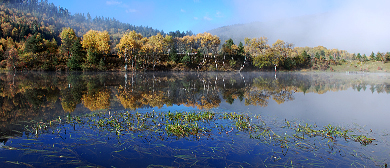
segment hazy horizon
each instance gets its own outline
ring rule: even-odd
[[[256,37],[265,36],[270,38],[270,44],[274,40],[280,39],[292,43],[300,47],[309,46],[311,47],[320,45],[330,48],[336,48],[356,53],[360,52],[365,54],[390,51],[386,40],[390,38],[390,32],[386,30],[390,29],[390,22],[386,17],[390,15],[390,11],[386,9],[390,2],[383,0],[366,1],[362,0],[329,1],[323,0],[313,1],[305,0],[291,1],[285,0],[267,1],[245,0],[216,1],[188,0],[160,1],[152,0],[140,1],[102,0],[92,1],[88,0],[82,1],[68,0],[70,1],[50,0],[48,2],[68,9],[72,14],[79,13],[90,13],[93,18],[96,16],[113,17],[122,22],[140,26],[148,26],[166,32],[179,30],[182,31],[190,30],[197,34],[226,26],[239,24],[266,23],[266,32],[259,32],[253,31],[258,27],[252,27],[252,30],[249,29],[244,33],[257,32],[252,34],[248,34],[249,37]],[[300,20],[295,18],[316,18],[316,16],[321,16],[317,19]],[[236,29],[231,32],[237,32]]]

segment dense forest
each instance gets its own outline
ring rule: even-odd
[[[385,62],[390,59],[390,53],[372,53],[369,57],[359,54],[351,54],[344,50],[328,49],[322,46],[314,47],[296,47],[291,43],[278,40],[270,46],[266,37],[255,38],[251,39],[246,38],[244,43],[235,44],[232,38],[222,42],[218,36],[207,33],[194,34],[190,31],[182,32],[178,31],[166,33],[149,27],[137,26],[120,22],[113,18],[96,17],[92,19],[89,13],[85,14],[78,13],[71,15],[67,9],[56,6],[46,0],[1,0],[0,5],[0,17],[1,21],[0,38],[0,68],[14,70],[76,70],[91,71],[122,70],[139,71],[162,70],[189,70],[210,71],[255,70],[269,70],[276,66],[284,70],[303,69],[313,69],[326,70],[331,65],[341,64],[344,60],[354,60],[365,61],[372,60]]]

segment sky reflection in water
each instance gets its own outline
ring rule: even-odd
[[[331,166],[336,163],[328,162],[333,160],[342,165],[384,165],[389,155],[387,141],[389,124],[387,120],[390,115],[387,111],[390,88],[388,74],[358,74],[352,75],[332,73],[278,73],[275,78],[275,73],[193,73],[109,73],[58,74],[42,73],[12,74],[2,74],[0,80],[3,87],[1,133],[3,144],[0,154],[0,161],[13,166],[72,166],[100,165],[108,167],[112,165],[119,167],[126,165],[141,167],[155,165],[196,167],[245,166],[279,166],[291,164],[305,166]],[[351,141],[345,142],[342,138],[330,143],[326,137],[317,137],[305,140],[306,148],[299,145],[300,141],[293,137],[289,141],[291,146],[287,153],[281,141],[251,138],[255,131],[240,130],[231,120],[221,119],[213,121],[206,127],[212,130],[208,133],[196,134],[195,139],[173,136],[156,126],[157,130],[129,131],[120,136],[112,130],[100,130],[87,124],[66,124],[65,119],[67,114],[74,116],[86,114],[96,111],[103,112],[106,117],[125,112],[146,114],[153,111],[164,114],[168,112],[205,111],[209,110],[218,114],[225,112],[235,112],[251,117],[251,124],[266,125],[265,131],[271,130],[278,135],[290,133],[294,134],[294,130],[281,126],[286,126],[285,121],[291,121],[292,126],[306,123],[316,125],[320,128],[329,124],[355,130],[354,134],[364,134],[376,138],[375,143],[365,146]],[[38,134],[24,131],[37,122],[59,121],[60,117],[64,122],[49,127]],[[223,131],[214,126],[219,124],[225,126]],[[48,165],[43,159],[49,159]]]

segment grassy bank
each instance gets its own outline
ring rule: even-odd
[[[385,63],[378,61],[371,61],[361,62],[357,60],[348,60],[345,62],[329,65],[325,72],[372,72],[379,73],[390,72],[390,62]],[[202,67],[198,67],[188,66],[182,63],[177,63],[177,64],[170,62],[158,64],[157,65],[154,70],[155,71],[200,71],[204,72],[209,71],[213,72],[216,71],[226,72],[239,71],[239,68],[233,68],[229,66],[218,66],[218,70],[214,65],[216,64],[210,64]],[[309,68],[298,69],[288,70],[278,68],[277,71],[282,71],[287,72],[291,71],[310,72],[323,72],[324,70]],[[264,68],[260,69],[256,67],[250,65],[246,67],[241,71],[274,71],[274,68]],[[100,71],[123,71],[125,70],[122,65],[118,66],[112,66],[106,69]],[[134,71],[153,71],[152,67],[145,70],[140,68],[139,68]],[[9,70],[5,68],[0,68],[0,72],[9,72],[15,70]],[[67,71],[66,69],[56,70],[59,71]],[[132,71],[130,65],[127,70]],[[17,71],[21,71],[18,68]],[[98,69],[93,71],[99,71]]]
[[[372,61],[362,62],[355,60],[350,60],[345,62],[340,65],[330,65],[330,68],[326,71],[332,71],[332,70],[336,72],[347,72],[345,71],[352,72],[390,72],[390,63],[385,63],[376,61]]]

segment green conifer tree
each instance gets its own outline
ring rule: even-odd
[[[357,60],[361,61],[362,59],[362,57],[360,53],[358,53],[356,57]]]
[[[372,52],[370,56],[370,60],[375,60],[375,54]]]
[[[79,38],[77,38],[70,49],[71,56],[70,59],[68,59],[67,65],[70,70],[81,70],[81,67],[84,55],[83,49]]]

